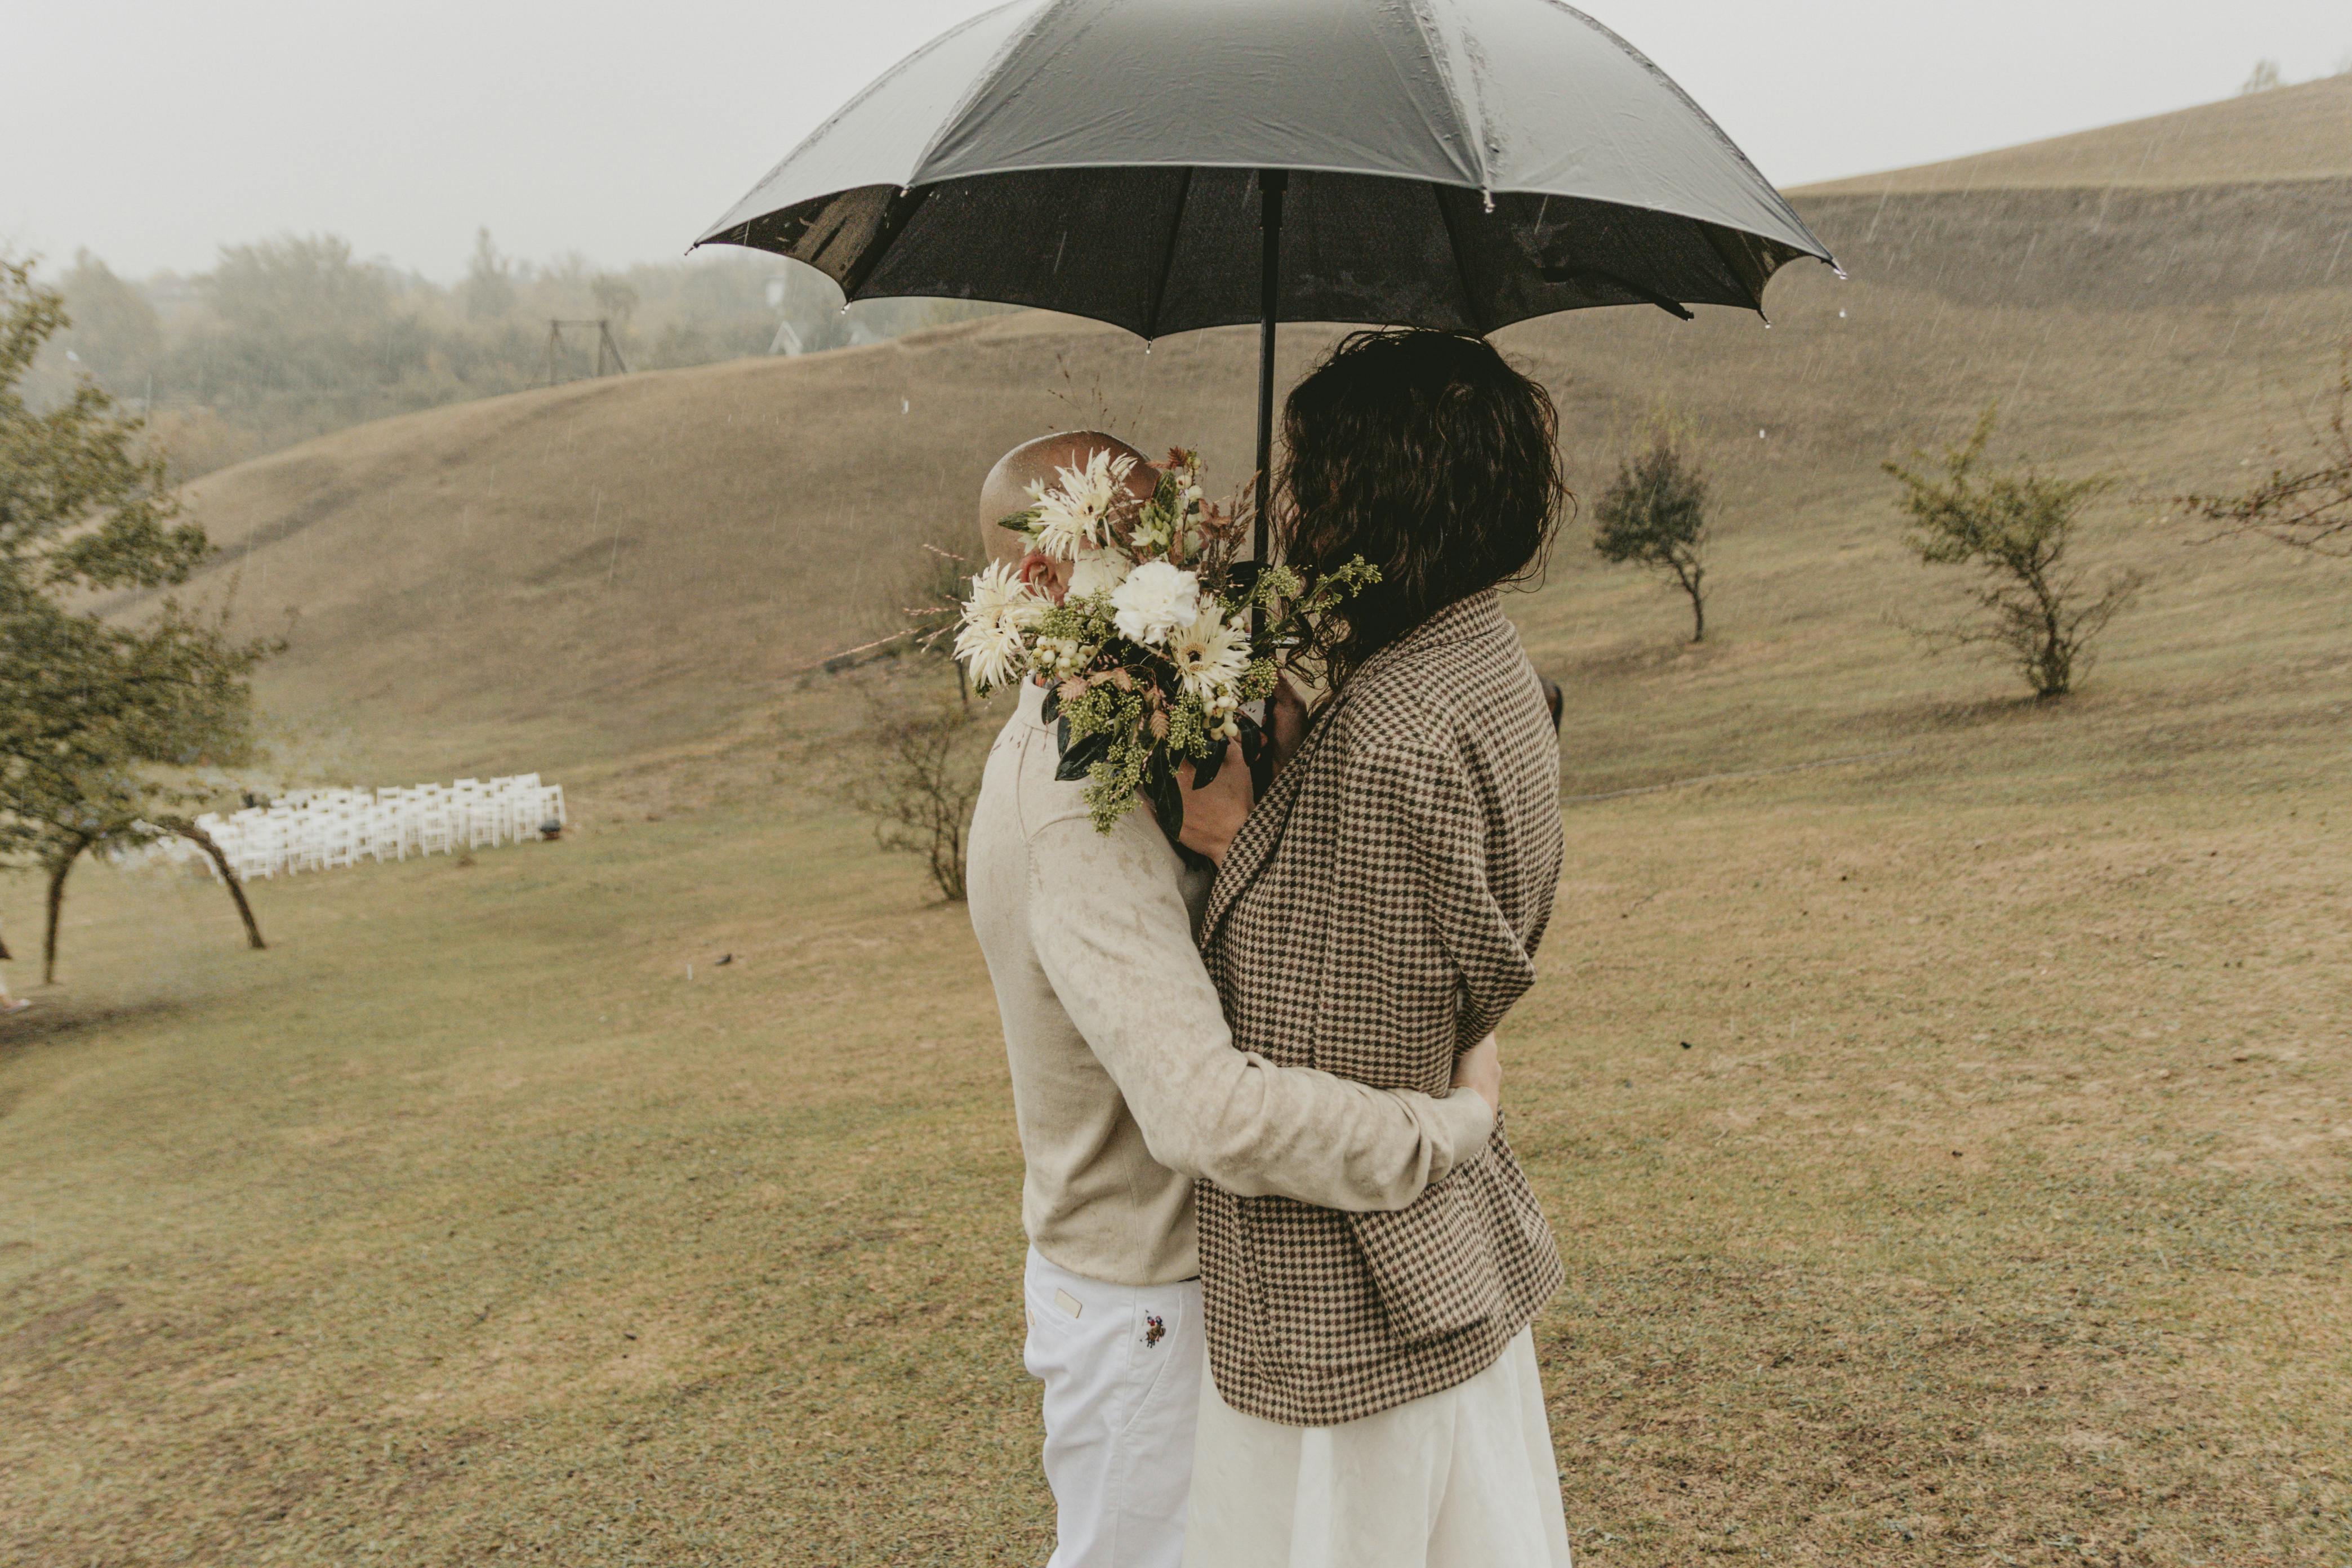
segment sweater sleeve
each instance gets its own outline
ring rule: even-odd
[[[1381,1090],[1312,1068],[1283,1068],[1234,1047],[1220,1001],[1194,944],[1191,921],[1159,829],[1139,810],[1106,837],[1081,816],[1047,822],[1032,834],[1030,918],[1034,950],[1065,1010],[1118,1086],[1155,1161],[1244,1196],[1276,1194],[1334,1209],[1360,1212],[1402,1209],[1484,1147],[1492,1131],[1492,1113],[1481,1097]]]

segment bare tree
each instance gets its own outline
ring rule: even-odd
[[[926,545],[906,603],[898,609],[908,629],[907,651],[926,661],[948,665],[953,671],[960,701],[968,708],[973,696],[964,666],[953,657],[954,633],[961,621],[962,595],[968,592],[974,563],[963,556],[933,545]]]
[[[2306,426],[2308,451],[2291,455],[2273,438],[2266,452],[2271,465],[2269,477],[2245,491],[2231,495],[2188,495],[2177,501],[2190,515],[2213,525],[2223,534],[2259,534],[2317,554],[2352,559],[2352,349],[2347,347],[2332,395],[2332,406],[2323,425]]]
[[[2280,67],[2275,60],[2264,58],[2258,61],[2240,89],[2241,95],[2252,95],[2278,89],[2284,84]]]
[[[978,799],[986,756],[985,733],[966,700],[929,687],[911,692],[894,681],[880,689],[845,793],[852,806],[874,819],[877,842],[884,849],[923,858],[934,885],[944,899],[954,903],[965,900],[967,833]]]
[[[1689,598],[1694,616],[1693,643],[1702,642],[1705,635],[1705,553],[1707,542],[1710,503],[1709,485],[1689,449],[1688,433],[1681,422],[1662,415],[1647,423],[1647,446],[1622,461],[1619,473],[1595,506],[1593,542],[1597,553],[1611,563],[1641,564],[1674,581]]]
[[[2111,572],[2095,588],[2067,560],[2082,509],[2116,484],[2112,475],[2069,480],[2042,474],[2030,465],[1981,476],[1979,469],[1997,423],[1998,407],[1987,407],[1969,440],[1945,452],[1941,475],[1930,477],[1892,461],[1884,468],[1905,487],[1898,507],[1911,523],[1907,542],[1925,564],[1975,566],[1984,581],[1969,592],[1984,616],[1920,633],[1933,643],[1991,647],[2019,668],[2039,699],[2067,695],[2089,667],[2088,646],[2136,594],[2144,581],[2137,572]]]
[[[951,551],[927,544],[899,582],[877,598],[876,620],[897,629],[826,662],[827,672],[847,672],[865,665],[869,719],[845,756],[844,795],[853,807],[875,820],[877,843],[887,850],[920,856],[943,899],[955,903],[966,898],[965,849],[986,758],[985,704],[977,700],[962,667],[952,656],[952,633],[959,623],[971,563]],[[951,692],[942,676],[952,670]]]

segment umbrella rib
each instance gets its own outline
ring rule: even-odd
[[[1749,308],[1763,315],[1762,288],[1752,282],[1738,260],[1724,245],[1719,226],[1701,222],[1696,226],[1711,249],[1734,281],[1749,297]],[[1765,281],[1769,284],[1769,275],[1768,271]]]
[[[878,229],[840,279],[845,300],[855,300],[859,290],[886,258],[888,251],[913,216],[939,186],[925,184],[889,197]]]
[[[1451,60],[1432,15],[1426,14],[1423,0],[1414,0],[1404,7],[1454,119],[1454,129],[1462,136],[1466,161],[1475,172],[1482,195],[1491,193],[1491,171],[1487,168],[1484,106],[1475,122],[1454,79]]]
[[[959,97],[951,111],[935,127],[906,179],[908,186],[924,184],[924,177],[946,140],[1000,76],[1008,61],[1035,35],[1049,14],[1066,7],[1071,0],[1050,0],[1001,42],[996,52]]]
[[[1146,316],[1144,335],[1148,342],[1156,338],[1160,310],[1181,239],[1181,228],[1195,170],[1193,166],[1188,164],[1183,170],[1165,250],[1150,296]]]
[[[1591,267],[1563,266],[1539,267],[1538,275],[1548,283],[1561,285],[1587,279],[1612,285],[1684,321],[1694,321],[1696,316],[1683,303],[1613,271]]]
[[[1478,335],[1485,336],[1484,314],[1478,307],[1464,261],[1459,236],[1454,216],[1446,199],[1446,189],[1432,184],[1427,186],[1436,205],[1448,239],[1448,246],[1454,263],[1465,316]]]

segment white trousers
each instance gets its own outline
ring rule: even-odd
[[[1044,1469],[1057,1507],[1056,1545],[1048,1568],[1176,1568],[1181,1563],[1205,1352],[1199,1280],[1149,1287],[1118,1286],[1087,1279],[1055,1266],[1032,1248],[1025,1268],[1026,1370],[1044,1384]]]

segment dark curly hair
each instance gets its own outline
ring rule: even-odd
[[[1575,500],[1567,488],[1557,443],[1558,414],[1549,395],[1480,337],[1447,331],[1391,329],[1349,334],[1288,396],[1283,420],[1287,456],[1279,478],[1274,526],[1283,559],[1309,571],[1330,570],[1360,554],[1381,570],[1381,579],[1324,621],[1309,651],[1337,688],[1371,657],[1440,610],[1484,589],[1540,572],[1559,520]]]

